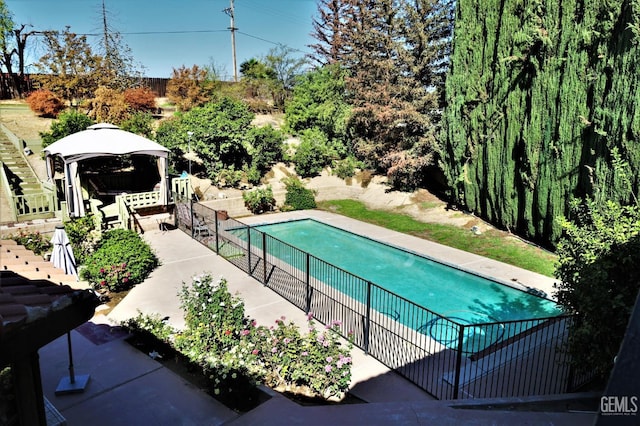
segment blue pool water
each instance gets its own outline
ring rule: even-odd
[[[478,324],[516,320],[547,318],[562,314],[561,308],[554,302],[437,262],[415,254],[313,220],[309,219],[257,226],[252,229],[262,232],[373,283],[408,300],[440,315],[462,324]],[[438,322],[437,318],[415,320],[407,314],[407,318],[401,318],[404,311],[401,306],[373,306],[378,310],[387,314],[415,329],[438,335],[440,341],[449,340],[452,344],[456,334],[455,330],[447,331],[448,323]],[[331,276],[322,276],[323,272],[312,265],[311,274],[318,279],[343,291],[339,278],[333,284]],[[299,259],[289,259],[287,252],[274,252],[267,246],[267,251],[284,261],[302,270]],[[505,337],[505,328],[497,329],[493,327],[488,340],[495,341]],[[349,294],[362,302],[364,292]],[[252,235],[252,245],[261,245],[261,239]],[[513,334],[507,328],[506,335]]]

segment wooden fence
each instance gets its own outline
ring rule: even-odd
[[[10,99],[19,98],[21,94],[23,95],[39,88],[39,85],[32,77],[38,74],[26,74],[21,78],[18,76],[13,76],[6,73],[0,73],[0,99]],[[159,97],[166,97],[166,91],[168,78],[141,77],[142,85],[150,89]]]

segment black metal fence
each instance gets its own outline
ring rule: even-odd
[[[588,374],[574,375],[567,354],[562,349],[566,343],[572,320],[570,316],[479,324],[465,324],[437,314],[381,287],[245,224],[197,202],[177,203],[177,221],[180,228],[227,260],[307,313],[312,312],[315,318],[326,324],[339,320],[342,335],[351,334],[355,345],[437,398],[450,399],[522,396],[570,392],[591,378]]]

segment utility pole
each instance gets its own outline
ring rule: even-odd
[[[105,4],[105,0],[102,0],[102,9],[103,27],[104,47],[107,69],[111,70],[113,64],[111,62],[112,57],[111,56],[111,51],[109,46],[109,42],[108,29],[106,11]]]
[[[234,3],[234,0],[230,0],[230,7],[223,10],[223,12],[230,16],[230,27],[228,28],[231,32],[232,56],[234,82],[238,82],[237,70],[236,57],[235,36],[235,32],[237,29],[235,26]]]

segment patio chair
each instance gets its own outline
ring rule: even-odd
[[[198,236],[209,236],[211,232],[206,223],[202,220],[196,215],[192,215],[190,207],[186,204],[177,204],[176,209],[178,221],[179,224],[183,224],[187,229],[191,229],[192,224],[193,222],[193,233]]]

